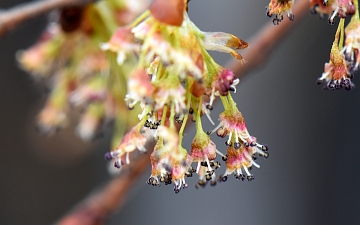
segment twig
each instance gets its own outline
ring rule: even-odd
[[[127,171],[121,176],[114,178],[99,191],[89,196],[84,200],[71,212],[55,224],[57,225],[97,225],[104,224],[109,216],[125,202],[125,197],[129,190],[132,186],[138,179],[141,174],[146,170],[149,165],[150,150],[149,153],[141,155],[135,160],[131,163]]]
[[[248,49],[242,54],[243,58],[248,62],[242,63],[234,59],[230,60],[225,67],[233,71],[239,79],[251,71],[264,63],[271,54],[273,49],[284,39],[297,22],[299,22],[309,9],[309,0],[298,0],[294,6],[293,13],[295,16],[295,20],[291,21],[286,18],[282,21],[279,25],[275,26],[271,23],[266,25],[253,37],[249,43]]]
[[[125,195],[132,185],[146,168],[148,164],[149,155],[145,155],[135,161],[132,161],[132,167],[130,167],[130,171],[127,175],[113,179],[103,189],[96,193],[87,197],[79,207],[59,221],[57,225],[96,225],[103,224],[110,214],[120,207],[120,204],[123,204]],[[272,49],[279,44],[282,39],[286,37],[290,29],[296,23],[293,21],[285,21],[287,20],[281,22],[279,26],[275,26],[272,24],[265,26],[250,42],[251,46],[243,55],[248,62],[247,64],[243,65],[237,61],[233,60],[229,62],[227,68],[231,69],[236,73],[238,77],[243,76],[252,69],[256,68],[259,65],[270,55]],[[299,21],[309,7],[309,4],[307,0],[300,0],[294,7],[294,13],[296,16],[296,21]]]
[[[4,35],[8,32],[16,27],[23,22],[27,20],[46,13],[54,9],[58,8],[62,8],[68,6],[80,5],[84,5],[95,1],[93,0],[41,0],[33,2],[20,4],[10,9],[1,11],[0,16],[0,36]]]

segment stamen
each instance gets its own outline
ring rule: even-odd
[[[128,151],[126,154],[126,164],[130,164],[129,153]]]

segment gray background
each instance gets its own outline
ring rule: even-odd
[[[358,162],[360,158],[359,141],[360,116],[359,111],[360,89],[356,88],[352,91],[325,91],[315,84],[316,78],[321,75],[324,63],[329,60],[329,53],[336,27],[328,25],[326,20],[320,20],[315,16],[307,15],[275,51],[268,62],[242,80],[235,98],[246,119],[249,131],[262,143],[266,143],[271,147],[269,160],[257,159],[262,169],[252,169],[256,179],[251,182],[242,182],[229,177],[228,182],[200,190],[195,189],[196,176],[187,180],[191,187],[175,195],[170,187],[153,188],[146,185],[145,181],[149,173],[144,174],[128,197],[128,204],[110,220],[110,224],[307,224],[360,224],[360,199],[359,195],[360,179]],[[49,224],[61,216],[95,187],[109,178],[102,155],[109,149],[110,131],[102,139],[92,144],[82,144],[74,135],[73,126],[61,132],[56,136],[47,139],[36,133],[34,120],[45,99],[45,92],[25,73],[19,70],[14,59],[15,50],[30,46],[45,26],[45,17],[30,21],[0,40],[0,191],[0,224]],[[189,14],[199,28],[205,31],[222,31],[232,33],[247,41],[264,24],[272,21],[264,15],[267,1],[211,0],[191,0]],[[7,8],[21,1],[1,0],[0,7]],[[224,54],[214,54],[217,61],[223,64],[229,57]],[[219,149],[225,152],[224,140],[215,137]],[[354,83],[360,85],[360,81],[355,74]],[[188,137],[192,137],[194,131],[188,131]],[[216,108],[221,112],[220,103]]]

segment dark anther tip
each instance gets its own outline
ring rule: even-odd
[[[262,151],[266,151],[265,152],[269,150],[269,147],[266,145],[264,145],[261,147]]]
[[[265,160],[266,159],[269,157],[269,153],[265,153],[264,156]]]
[[[207,109],[212,110],[213,110],[213,106],[209,104],[207,104],[206,107]]]
[[[228,156],[224,155],[226,156],[222,156],[222,159],[223,161],[227,161],[228,160]]]
[[[104,157],[106,160],[110,160],[113,159],[113,158],[110,152],[107,152],[104,156]]]

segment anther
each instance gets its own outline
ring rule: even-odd
[[[116,160],[114,163],[114,167],[118,168],[119,170],[121,168],[122,162],[120,160]]]
[[[266,145],[262,145],[261,148],[261,150],[265,152],[269,150],[268,146]]]
[[[269,157],[269,153],[265,153],[264,156],[265,160],[266,159]]]
[[[244,142],[244,146],[247,148],[251,145],[247,142]]]
[[[160,182],[165,182],[165,177],[161,176],[160,178]]]
[[[110,152],[107,152],[104,156],[105,159],[107,160],[111,160],[113,158]]]
[[[316,80],[317,85],[318,84],[319,85],[323,83],[323,80],[319,78]]]
[[[246,180],[245,179],[245,175],[244,174],[240,174],[239,176],[242,181]]]
[[[289,20],[293,21],[294,19],[294,14],[290,13],[288,16]]]
[[[200,186],[205,187],[206,183],[202,180],[199,180],[197,184]]]
[[[175,187],[174,189],[174,193],[177,194],[180,192],[180,189],[179,189]]]
[[[207,104],[206,107],[207,109],[212,110],[213,110],[213,106],[209,104]]]
[[[252,175],[248,175],[247,178],[247,180],[250,181],[254,180],[254,175],[250,174]]]
[[[133,110],[134,108],[134,106],[133,105],[129,103],[128,105],[127,103],[127,107],[129,110]]]
[[[226,145],[230,147],[232,146],[232,143],[227,141],[226,140],[225,145]]]
[[[210,183],[211,186],[214,186],[218,183],[214,180],[212,180]]]
[[[205,177],[208,182],[211,178],[212,177],[208,174],[206,174]]]
[[[222,155],[222,160],[225,161],[229,160],[228,159],[228,155],[224,155],[223,157]]]
[[[149,185],[151,185],[152,181],[153,178],[151,177],[145,182]]]
[[[271,17],[273,15],[269,13],[271,12],[270,11],[266,6],[266,16]]]
[[[194,111],[191,107],[189,110],[189,114],[193,114],[194,112]]]
[[[239,149],[241,146],[240,142],[236,142],[235,141],[234,146],[235,149]]]
[[[222,182],[226,182],[228,178],[226,175],[225,176],[221,176],[219,177]]]

